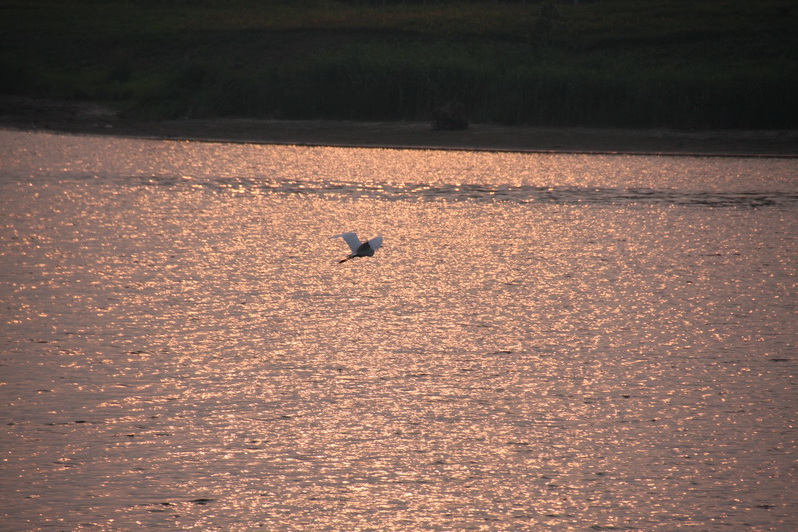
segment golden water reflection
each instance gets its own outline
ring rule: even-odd
[[[5,425],[3,440],[5,517],[18,526],[92,529],[377,530],[790,529],[795,523],[795,210],[364,198],[349,190],[340,194],[270,192],[243,181],[227,188],[80,178],[36,179],[35,193],[23,181],[3,180],[1,261]],[[568,171],[552,160],[357,151],[356,164],[330,167],[348,182],[383,165],[410,174],[426,171],[424,183],[539,179],[540,164],[553,173],[579,176],[579,165],[594,163],[577,158]],[[190,181],[208,171],[203,161],[298,173],[301,152],[280,148],[252,160],[238,156],[251,147],[171,145],[163,168],[174,168],[181,181]],[[344,230],[385,237],[385,244],[374,257],[337,264],[346,251],[341,241],[327,238]],[[328,172],[334,152],[313,149],[309,172]],[[98,172],[116,174],[124,161],[100,159]],[[595,182],[616,180],[611,162]],[[154,146],[138,145],[137,157],[153,156]],[[389,181],[373,175],[372,189]]]

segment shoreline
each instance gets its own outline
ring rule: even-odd
[[[434,131],[428,122],[381,122],[318,120],[281,120],[238,118],[166,120],[151,121],[119,119],[112,111],[98,105],[38,101],[21,98],[0,98],[0,128],[28,131],[41,131],[150,139],[313,146],[449,150],[536,153],[560,153],[794,158],[798,157],[798,130],[737,130],[683,131],[660,129],[628,129],[612,128],[503,126],[491,124],[474,124],[462,131]]]

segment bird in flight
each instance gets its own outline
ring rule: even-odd
[[[348,232],[334,236],[330,238],[336,238],[341,237],[349,246],[352,252],[349,256],[339,261],[340,264],[350,259],[358,257],[373,256],[375,251],[381,246],[383,240],[382,236],[378,236],[368,241],[361,243],[354,232]]]

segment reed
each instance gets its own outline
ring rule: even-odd
[[[25,3],[0,0],[0,92],[48,98],[90,100],[106,103],[132,116],[152,118],[229,116],[382,120],[425,120],[435,108],[449,102],[462,102],[472,121],[514,124],[652,127],[795,128],[798,124],[798,41],[793,30],[798,12],[790,0],[735,1],[729,0],[639,2],[630,0],[599,0],[547,5],[534,2],[412,2],[221,0],[188,1],[30,0]]]

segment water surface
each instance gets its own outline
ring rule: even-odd
[[[3,421],[0,513],[6,530],[611,530],[793,530],[798,528],[796,449],[796,267],[798,256],[798,170],[795,160],[489,153],[295,147],[132,140],[0,131],[0,332]],[[374,257],[337,264],[349,251],[342,240],[328,238],[351,229],[365,239],[382,233],[386,242]]]

